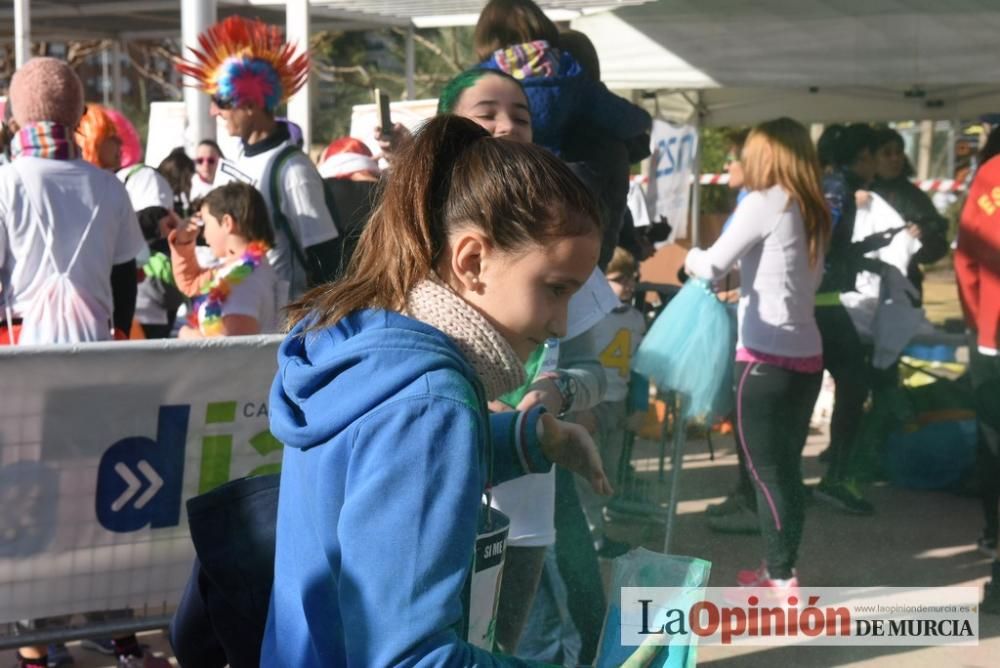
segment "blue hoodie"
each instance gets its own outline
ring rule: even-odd
[[[423,323],[389,311],[369,310],[354,312],[334,326],[302,336],[301,322],[279,348],[279,370],[270,394],[271,432],[285,444],[279,497],[274,584],[262,652],[262,666],[465,666],[502,665],[498,658],[463,641],[460,635],[467,616],[460,597],[471,568],[481,497],[491,477],[493,484],[551,467],[532,440],[541,411],[488,415],[483,389],[472,367],[445,334]]]

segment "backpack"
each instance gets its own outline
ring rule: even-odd
[[[311,287],[333,280],[339,271],[339,262],[329,267],[321,266],[311,261],[306,257],[305,250],[299,243],[286,216],[281,211],[281,192],[280,175],[283,168],[294,155],[303,153],[296,145],[289,145],[280,150],[273,162],[269,176],[269,193],[272,206],[272,218],[276,230],[281,230],[289,241],[295,262],[305,270],[308,284]],[[321,178],[323,186],[325,205],[341,239],[345,229],[341,223],[332,190],[326,180]]]
[[[53,254],[53,228],[46,229],[42,216],[43,209],[29,191],[14,162],[15,170],[24,189],[29,206],[35,211],[31,220],[44,245],[42,264],[42,272],[47,262],[51,270],[38,289],[29,306],[21,313],[22,324],[18,343],[24,345],[32,345],[62,343],[77,343],[112,339],[110,316],[93,295],[73,282],[70,276],[100,209],[96,206],[65,269],[59,269]]]

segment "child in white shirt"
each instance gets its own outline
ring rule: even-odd
[[[607,382],[603,401],[592,409],[594,436],[599,447],[606,472],[611,480],[619,480],[619,462],[625,442],[626,430],[635,427],[639,416],[630,415],[628,400],[632,360],[646,330],[645,319],[632,304],[638,271],[638,264],[631,253],[620,247],[615,250],[606,270],[607,280],[622,304],[609,313],[590,330]],[[627,550],[628,546],[608,539],[603,534],[603,510],[608,500],[591,492],[578,484],[577,489],[595,540],[599,556],[612,558]],[[586,424],[587,416],[580,416],[579,422]]]
[[[200,222],[178,225],[168,236],[175,280],[180,291],[193,299],[191,322],[180,329],[179,338],[245,335],[277,332],[280,303],[277,277],[266,256],[267,250],[274,244],[274,235],[263,198],[257,190],[246,184],[234,182],[215,189],[205,196],[199,211]],[[195,243],[200,227],[204,227],[204,237],[211,251],[222,262],[217,268],[205,269],[198,264],[195,252]]]

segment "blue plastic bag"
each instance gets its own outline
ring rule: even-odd
[[[646,668],[695,668],[697,647],[689,638],[671,640],[669,645],[636,647],[621,645],[621,587],[673,587],[682,589],[675,607],[687,609],[704,598],[704,590],[709,581],[711,563],[697,558],[662,554],[639,548],[614,561],[608,610],[595,664],[596,668],[607,668],[636,665]]]
[[[634,362],[634,370],[651,378],[660,391],[676,391],[683,400],[684,418],[701,417],[709,419],[726,414],[731,394],[736,330],[726,306],[717,299],[708,282],[700,279],[690,279],[655,320],[639,347]]]

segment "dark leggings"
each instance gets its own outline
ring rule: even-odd
[[[757,511],[757,503],[756,492],[753,481],[751,480],[746,463],[746,456],[739,430],[735,436],[737,447],[739,477],[735,495],[742,500],[748,509],[756,514]]]
[[[830,429],[830,457],[827,478],[835,482],[847,476],[870,384],[870,366],[867,359],[867,350],[859,337],[846,309],[842,305],[818,306],[815,310],[816,321],[822,338],[824,365],[835,381],[835,397]]]
[[[766,546],[766,564],[771,578],[786,579],[792,576],[804,522],[804,496],[801,481],[801,452],[808,435],[809,421],[821,384],[822,373],[800,373],[772,365],[754,362],[736,362],[737,391],[737,429],[747,471],[755,487],[758,518]]]
[[[969,369],[973,387],[977,419],[978,436],[976,469],[979,483],[985,524],[984,533],[987,538],[996,538],[998,534],[998,505],[1000,505],[1000,357],[982,355],[973,344],[970,348],[970,364]]]

